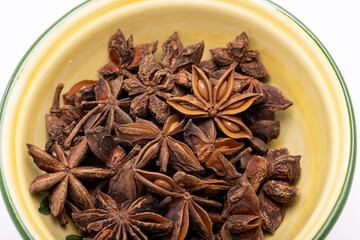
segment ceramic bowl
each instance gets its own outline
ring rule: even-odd
[[[286,111],[276,113],[276,117],[281,123],[281,133],[278,139],[274,140],[270,147],[287,147],[292,154],[301,155],[302,175],[297,185],[300,190],[298,201],[287,209],[285,220],[272,236],[267,234],[264,239],[308,239],[324,237],[334,224],[344,205],[349,191],[353,174],[355,158],[355,136],[353,112],[350,100],[343,78],[330,55],[316,37],[298,20],[283,9],[268,1],[252,0],[153,0],[149,1],[141,0],[100,0],[85,2],[73,10],[48,29],[29,50],[16,69],[10,81],[1,105],[1,130],[2,192],[9,211],[18,229],[25,239],[64,239],[67,234],[78,233],[74,225],[70,224],[65,228],[59,227],[57,220],[50,216],[44,216],[38,212],[39,204],[44,195],[29,193],[29,185],[34,178],[41,173],[27,154],[26,143],[44,146],[47,136],[43,115],[49,111],[55,86],[61,82],[65,84],[64,93],[77,81],[85,79],[98,79],[97,69],[108,61],[107,40],[120,27],[126,36],[133,32],[135,44],[157,40],[161,43],[176,30],[185,45],[204,40],[206,44],[204,59],[210,58],[209,49],[225,45],[244,30],[249,35],[250,49],[258,49],[261,53],[260,58],[268,70],[271,77],[270,83],[280,88],[295,104]],[[160,58],[161,48],[155,55]]]

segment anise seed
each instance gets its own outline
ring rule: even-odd
[[[219,146],[217,149],[221,151],[222,150],[226,150],[230,149],[230,147],[226,145],[221,145],[223,146]]]
[[[172,188],[170,184],[165,181],[161,179],[158,179],[153,182],[153,183],[158,186],[168,191],[172,191]]]
[[[240,127],[237,123],[224,119],[222,119],[222,121],[225,126],[229,131],[234,132],[238,132],[242,129]]]
[[[223,97],[225,95],[228,83],[227,81],[226,81],[222,83],[218,91],[217,100],[220,101]]]
[[[233,104],[228,107],[230,109],[235,109],[241,107],[245,102],[245,100],[240,100],[242,101],[239,101]]]
[[[198,87],[200,95],[207,101],[209,100],[209,95],[207,87],[204,81],[203,80],[199,80],[198,83]]]

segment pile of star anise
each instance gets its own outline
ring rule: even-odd
[[[278,137],[280,129],[279,121],[274,120],[274,112],[288,108],[292,104],[280,90],[263,82],[268,76],[267,70],[257,58],[260,52],[248,49],[248,38],[244,32],[228,43],[227,48],[210,49],[212,60],[201,61],[204,47],[204,41],[184,47],[176,32],[162,44],[163,55],[159,63],[152,54],[157,50],[157,42],[142,44],[134,47],[132,34],[127,40],[119,29],[109,40],[109,50],[110,62],[99,69],[99,80],[83,80],[74,85],[63,97],[65,105],[60,107],[61,84],[56,88],[52,107],[46,118],[46,126],[50,138],[44,150],[28,143],[28,150],[36,165],[47,173],[36,177],[29,187],[32,193],[49,190],[48,200],[51,214],[59,219],[61,225],[67,224],[67,212],[86,239],[263,239],[263,230],[273,233],[284,219],[286,206],[297,198],[298,190],[294,185],[300,177],[300,156],[291,156],[286,148],[268,150],[267,143]]]

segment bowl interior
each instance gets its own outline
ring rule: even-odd
[[[249,37],[249,49],[258,49],[261,53],[260,58],[268,70],[271,77],[269,83],[279,87],[294,104],[290,109],[275,114],[281,125],[281,135],[271,143],[271,148],[287,147],[293,155],[302,155],[301,163],[302,175],[297,185],[300,190],[299,201],[287,208],[285,220],[272,237],[266,234],[265,238],[282,239],[310,239],[317,233],[331,212],[340,193],[344,182],[348,166],[350,138],[350,128],[345,99],[338,79],[328,60],[311,37],[289,18],[264,2],[243,0],[225,1],[190,1],[178,0],[130,1],[103,0],[92,2],[62,21],[40,42],[26,62],[15,83],[8,99],[4,119],[1,151],[6,185],[14,206],[29,234],[35,239],[64,239],[66,235],[78,232],[71,223],[65,228],[60,227],[54,217],[41,215],[38,210],[43,194],[30,194],[28,188],[32,180],[41,173],[27,154],[25,143],[32,143],[42,148],[47,140],[44,118],[50,107],[54,90],[58,83],[65,83],[64,93],[76,82],[85,79],[98,79],[97,69],[108,61],[107,40],[119,27],[127,37],[133,33],[135,44],[159,40],[159,45],[156,57],[160,58],[162,53],[160,44],[175,31],[179,33],[181,40],[186,45],[205,40],[205,48],[204,60],[210,58],[209,49],[224,46],[241,32],[246,31]]]

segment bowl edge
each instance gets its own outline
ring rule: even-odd
[[[351,133],[350,134],[350,153],[346,177],[340,194],[330,214],[322,226],[313,239],[324,239],[333,227],[340,215],[346,203],[351,187],[355,169],[356,159],[356,131],[354,111],[352,105],[351,99],[343,77],[339,69],[330,54],[321,42],[310,29],[292,14],[285,9],[270,0],[260,0],[269,5],[293,21],[309,35],[325,55],[333,69],[339,81],[342,88],[347,106]],[[87,5],[98,0],[86,0],[83,2],[76,6],[63,15],[41,34],[30,47],[19,62],[10,78],[10,79],[4,91],[0,106],[0,128],[2,130],[4,110],[7,104],[7,98],[10,93],[13,86],[17,79],[17,77],[21,71],[31,53],[46,35],[53,30],[56,26],[78,10]],[[23,239],[33,239],[33,238],[23,224],[14,206],[6,186],[4,176],[2,165],[1,156],[0,157],[0,166],[1,170],[0,183],[0,190],[8,212],[16,227]],[[1,138],[0,140],[0,147],[1,145]]]
[[[16,67],[12,74],[6,87],[3,94],[0,105],[0,129],[4,128],[3,127],[3,123],[4,109],[6,108],[8,95],[9,95],[16,81],[19,74],[25,65],[28,58],[32,52],[43,39],[59,24],[67,18],[78,10],[97,0],[86,0],[71,9],[63,15],[46,29],[34,42],[29,48],[19,62]],[[5,183],[6,183],[4,176],[1,155],[0,158],[0,189],[2,196],[4,202],[8,212],[15,226],[23,239],[34,239],[33,237],[26,228],[21,220],[17,211],[14,205]],[[1,137],[0,139],[0,147],[1,145]]]
[[[317,45],[327,58],[337,77],[341,86],[345,99],[347,107],[349,119],[350,131],[350,154],[348,163],[348,167],[345,180],[340,194],[330,214],[322,226],[313,239],[324,239],[328,234],[338,219],[345,205],[348,198],[350,192],[355,170],[356,160],[356,151],[357,153],[356,144],[357,140],[356,131],[355,117],[352,103],[349,92],[345,83],[345,81],[336,63],[328,51],[319,39],[308,27],[292,14],[288,11],[282,7],[270,0],[260,0],[268,4],[289,18],[293,21],[308,34]]]

